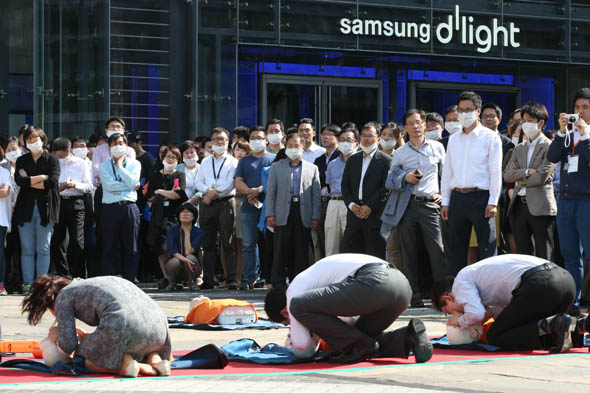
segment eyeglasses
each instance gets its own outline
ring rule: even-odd
[[[338,142],[345,142],[352,143],[356,143],[356,140],[351,138],[346,138],[348,139],[339,139]]]
[[[374,134],[370,135],[363,134],[362,136],[361,134],[361,139],[374,139],[378,137],[378,136]]]
[[[220,137],[216,137],[218,138],[213,138],[212,141],[215,142],[223,142],[221,143],[228,141],[228,139],[226,138]]]
[[[482,115],[482,118],[485,119],[493,119],[497,118],[497,115],[494,113],[490,114]]]
[[[423,121],[419,121],[417,122],[410,122],[406,123],[406,126],[411,127],[417,126],[421,126],[425,123]]]

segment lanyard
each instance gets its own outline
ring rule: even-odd
[[[114,159],[111,159],[111,164],[113,173],[116,180],[116,181],[120,181],[122,180],[120,176],[118,175],[118,171],[116,171],[114,163]],[[123,164],[123,167],[126,167],[126,160]]]
[[[582,138],[580,138],[577,143],[573,144],[572,151],[571,155],[574,156],[575,154],[575,150],[579,143],[580,143],[581,139]]]
[[[216,158],[212,157],[212,165],[214,178],[216,181],[219,177],[222,169],[224,165],[227,158],[227,157],[223,160],[220,167],[218,172],[216,174],[215,165],[215,159]]]

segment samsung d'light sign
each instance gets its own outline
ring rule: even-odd
[[[498,18],[493,18],[490,25],[473,25],[474,17],[461,15],[459,5],[455,5],[455,13],[448,15],[446,21],[439,24],[431,32],[431,25],[427,23],[402,22],[386,20],[354,19],[344,18],[340,19],[340,32],[345,35],[383,36],[388,37],[416,39],[425,44],[435,38],[440,44],[449,44],[457,34],[459,44],[472,46],[476,44],[478,53],[488,53],[492,47],[500,46],[518,48],[520,44],[516,36],[521,30],[512,23],[505,27],[499,24]]]

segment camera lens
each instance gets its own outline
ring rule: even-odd
[[[575,123],[576,121],[576,117],[572,115],[572,116],[569,117],[568,120],[569,123]]]

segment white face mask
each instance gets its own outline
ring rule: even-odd
[[[290,160],[296,160],[302,156],[302,150],[297,148],[287,148],[286,150],[285,148],[285,153]]]
[[[273,145],[280,144],[283,138],[282,133],[270,133],[272,134],[268,134],[267,137],[269,141],[269,143]]]
[[[116,134],[120,134],[123,135],[123,131],[122,130],[118,130],[112,131],[114,130],[108,130],[106,134],[109,139],[112,135]]]
[[[457,132],[462,130],[462,127],[460,122],[456,121],[448,121],[450,122],[445,122],[445,128],[451,135]]]
[[[431,131],[425,132],[425,138],[430,140],[434,140],[439,141],[437,140],[441,139],[441,133],[437,130],[433,130],[435,131]]]
[[[126,146],[124,145],[116,145],[111,147],[111,155],[115,158],[119,158],[125,154],[126,154]]]
[[[183,160],[186,166],[191,167],[195,166],[197,160],[193,158],[189,159],[190,158],[184,158]]]
[[[526,136],[530,139],[534,138],[537,134],[539,130],[538,129],[538,123],[526,122],[522,124],[522,130]]]
[[[61,158],[59,160],[60,164],[63,165],[67,165],[71,160],[71,156],[67,156],[69,157]]]
[[[226,152],[227,150],[227,145],[212,145],[212,148],[215,153],[219,155],[220,155]]]
[[[371,145],[366,147],[361,144],[361,146],[360,146],[363,151],[368,154],[373,152],[373,151],[377,149],[377,143],[375,143]]]
[[[19,151],[8,151],[5,156],[8,161],[12,162],[16,162],[17,159],[21,156],[21,152]]]
[[[393,149],[396,143],[397,142],[393,139],[391,140],[387,140],[381,139],[379,143],[383,149],[388,150]]]
[[[262,152],[265,149],[266,145],[266,141],[264,140],[251,140],[250,142],[250,146],[253,152],[258,153]]]
[[[511,140],[514,145],[520,144],[519,143],[519,137],[512,137]]]
[[[176,168],[177,167],[177,163],[175,163],[171,164],[165,161],[163,161],[163,165],[165,170],[168,171],[174,171]]]
[[[43,146],[43,144],[41,140],[39,140],[36,142],[31,144],[29,143],[26,144],[28,149],[33,153],[37,153],[41,151]]]
[[[352,154],[356,149],[354,144],[349,142],[340,142],[339,141],[338,148],[342,154],[347,156],[348,155]]]
[[[477,119],[476,111],[471,111],[473,112],[462,112],[458,113],[459,122],[462,126],[463,128],[467,128],[474,124],[474,123]]]
[[[83,148],[76,148],[72,149],[72,153],[74,156],[79,158],[84,159],[86,158],[88,153],[88,149],[85,147]]]

